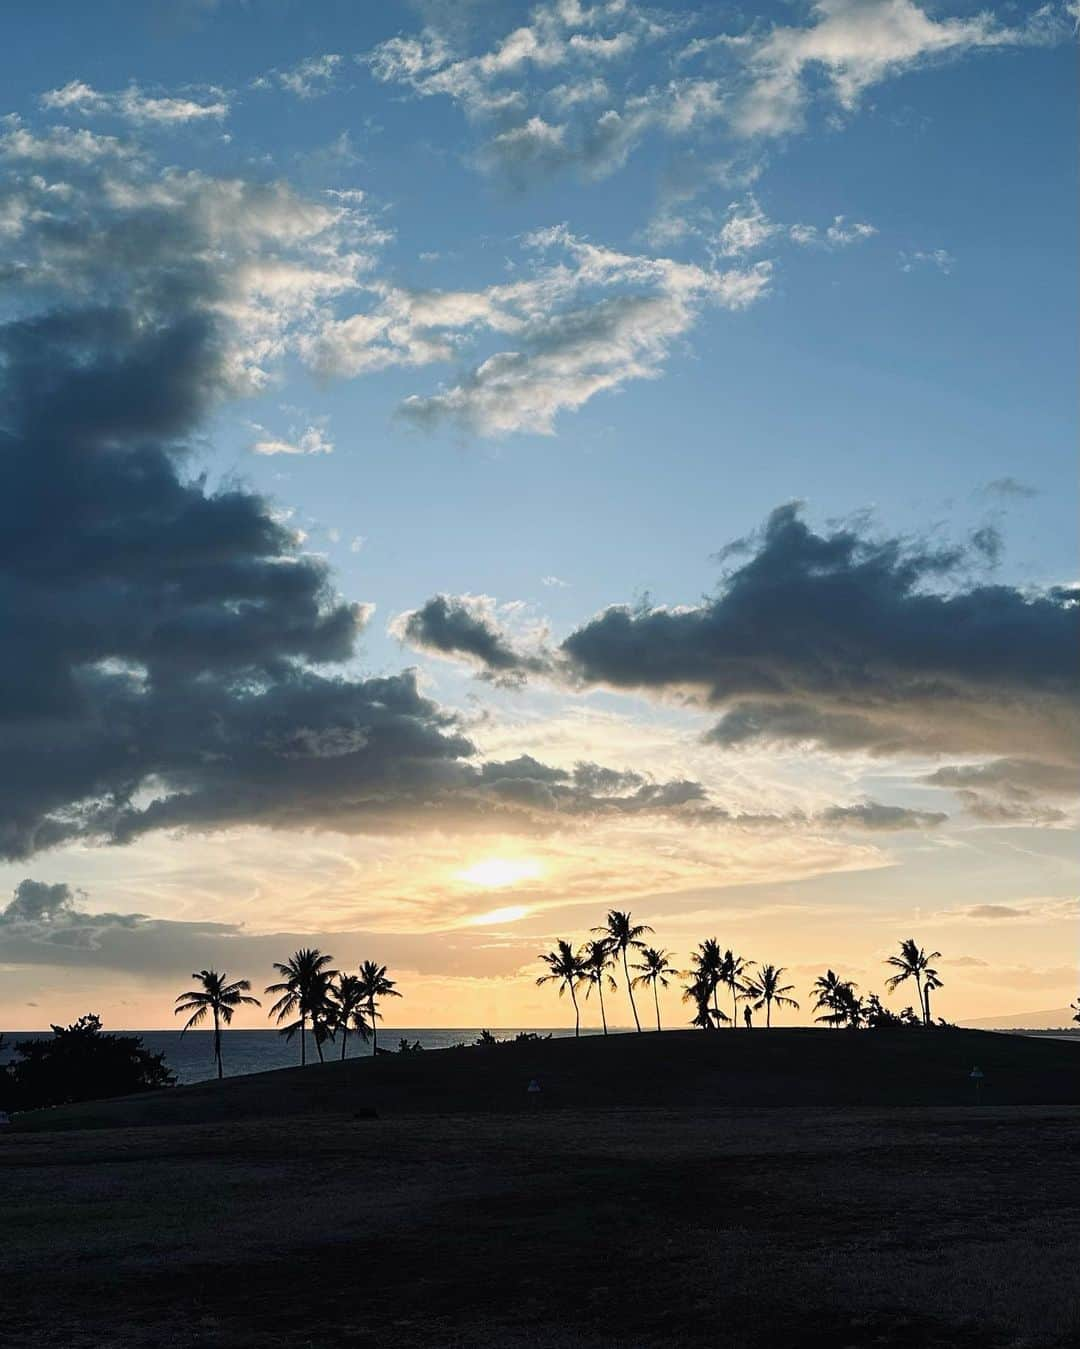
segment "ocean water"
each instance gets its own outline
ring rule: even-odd
[[[298,1038],[288,1041],[274,1029],[258,1030],[226,1030],[222,1032],[222,1050],[224,1073],[229,1076],[254,1073],[300,1065],[300,1047]],[[212,1031],[194,1030],[182,1036],[176,1030],[116,1031],[117,1034],[140,1035],[146,1048],[153,1052],[164,1052],[166,1061],[181,1083],[191,1083],[215,1077]],[[426,1049],[447,1048],[460,1043],[471,1044],[482,1034],[480,1028],[442,1029],[416,1028],[387,1028],[379,1026],[379,1048],[396,1050],[403,1036],[411,1044],[417,1041]],[[4,1032],[4,1059],[11,1057],[16,1040],[44,1037],[51,1032]],[[349,1035],[348,1058],[370,1056],[372,1048]],[[538,1028],[538,1033],[558,1038],[573,1035],[573,1028]],[[328,1060],[340,1058],[340,1044],[331,1043],[324,1045],[324,1054]],[[515,1029],[488,1028],[498,1039],[511,1038],[519,1032]],[[307,1044],[308,1063],[318,1062],[314,1043],[309,1032]],[[598,1033],[592,1028],[582,1028],[582,1035]]]

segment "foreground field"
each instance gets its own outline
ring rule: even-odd
[[[1073,1106],[877,1107],[559,1104],[479,1113],[389,1112],[370,1120],[334,1107],[334,1092],[311,1071],[307,1113],[200,1123],[145,1123],[138,1127],[15,1132],[0,1141],[5,1247],[0,1344],[41,1349],[302,1349],[443,1346],[752,1346],[1036,1349],[1073,1346],[1080,1337],[1080,1109]],[[668,1052],[655,1037],[627,1037],[618,1057],[648,1076]],[[497,1074],[501,1049],[469,1055],[458,1076]],[[592,1065],[568,1042],[562,1081]],[[430,1056],[426,1072],[440,1077],[450,1052]],[[326,1068],[325,1081],[358,1076]]]

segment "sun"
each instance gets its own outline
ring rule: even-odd
[[[503,888],[538,878],[542,872],[541,864],[533,859],[488,858],[477,862],[457,873],[458,878],[469,884],[486,888]]]

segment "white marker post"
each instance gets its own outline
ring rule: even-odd
[[[976,1099],[976,1104],[981,1104],[981,1090],[984,1074],[978,1066],[974,1066],[969,1076],[970,1080],[974,1083]]]

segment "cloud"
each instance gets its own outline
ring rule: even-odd
[[[211,119],[221,122],[229,113],[229,104],[223,90],[215,89],[195,98],[148,94],[133,82],[126,90],[111,92],[100,91],[80,80],[73,80],[66,85],[46,92],[39,100],[43,109],[85,117],[111,116],[141,127],[155,126],[166,127]]]
[[[804,26],[775,26],[760,34],[751,31],[737,38],[720,37],[711,48],[733,68],[735,82],[741,86],[732,100],[731,127],[742,136],[775,136],[803,129],[808,105],[819,97],[846,113],[854,112],[866,91],[880,83],[944,59],[953,59],[978,50],[1053,43],[1065,39],[1066,26],[1056,7],[1048,5],[1037,11],[1023,27],[1005,28],[987,11],[969,18],[935,19],[911,0],[820,0],[811,7],[811,22]]]
[[[502,631],[496,618],[494,601],[485,596],[460,596],[438,595],[428,600],[420,609],[402,614],[392,623],[392,633],[416,648],[437,654],[469,659],[475,664],[481,677],[498,684],[510,686],[522,683],[528,674],[542,672],[548,664],[545,655],[527,656],[514,647]]]
[[[1029,499],[1039,495],[1038,489],[1011,476],[1005,476],[988,482],[982,487],[983,494],[1009,499]]]
[[[371,608],[338,595],[325,561],[310,554],[270,501],[239,485],[211,489],[191,467],[190,446],[225,400],[256,387],[324,297],[350,287],[360,265],[352,247],[365,227],[348,206],[305,201],[286,188],[170,172],[152,177],[91,166],[61,194],[20,175],[0,186],[0,201],[35,192],[35,209],[2,244],[0,263],[14,303],[0,330],[4,453],[0,460],[0,622],[6,637],[0,672],[0,856],[19,859],[73,839],[126,842],[155,829],[212,830],[242,825],[389,832],[430,828],[544,830],[600,813],[671,811],[691,798],[661,784],[638,784],[623,802],[527,763],[484,764],[456,716],[423,695],[411,670],[368,678],[345,672]],[[291,448],[322,448],[317,422]]]
[[[865,222],[847,222],[843,215],[836,215],[832,223],[823,230],[808,224],[781,225],[769,219],[752,193],[742,201],[730,204],[723,224],[712,240],[713,245],[722,256],[738,256],[757,251],[770,242],[783,238],[799,246],[838,249],[867,240],[877,234],[877,228]]]
[[[824,823],[880,831],[895,831],[938,826],[948,818],[945,813],[916,810],[868,801],[849,806],[834,806],[822,811],[818,818]]]
[[[260,436],[253,442],[251,448],[254,453],[265,456],[328,454],[333,452],[335,448],[327,433],[325,424],[311,424],[302,429],[294,427],[290,430],[287,438],[274,437],[267,434],[264,427],[253,423],[253,428]]]
[[[1015,824],[1052,824],[1064,821],[1067,817],[1063,806],[1073,804],[1080,795],[1080,782],[1074,765],[1020,758],[1003,758],[977,764],[943,766],[922,780],[929,785],[950,789],[971,815],[986,823]]]
[[[539,658],[543,677],[574,687],[601,686],[683,700],[724,713],[707,738],[726,749],[758,743],[804,744],[841,752],[898,755],[961,753],[1036,756],[1052,764],[1074,763],[1080,753],[1074,668],[1078,609],[1076,592],[1061,587],[1028,593],[1005,585],[971,584],[968,578],[979,553],[959,547],[933,547],[919,540],[872,539],[847,526],[816,534],[791,504],[774,510],[759,538],[738,543],[749,559],[728,575],[713,599],[683,607],[611,606],[543,654],[500,636],[503,666],[527,679]],[[517,665],[509,664],[508,649],[517,650]]]
[[[938,249],[930,251],[901,251],[899,255],[899,263],[901,271],[909,273],[921,268],[929,267],[935,269],[945,275],[950,275],[956,262],[956,258],[944,249]]]
[[[294,66],[283,70],[276,67],[253,81],[252,88],[261,90],[277,88],[303,99],[311,99],[329,92],[340,70],[343,59],[340,54],[329,53],[305,58]]]

